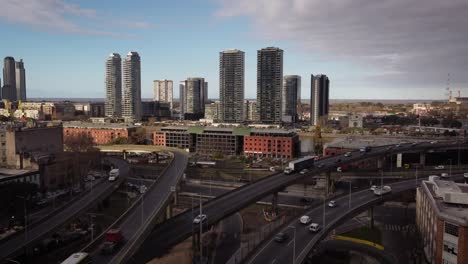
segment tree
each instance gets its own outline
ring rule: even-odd
[[[85,152],[94,149],[94,145],[93,138],[85,132],[84,132],[73,135],[66,136],[64,142],[65,150],[73,152]]]
[[[133,144],[144,144],[146,139],[146,129],[141,127],[137,127],[135,131],[131,133],[129,138],[129,142]]]

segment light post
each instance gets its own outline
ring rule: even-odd
[[[296,254],[296,227],[291,225],[289,225],[287,229],[292,228],[294,232],[293,243],[293,259],[292,264],[295,264]]]

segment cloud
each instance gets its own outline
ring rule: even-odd
[[[127,21],[123,20],[115,21],[111,19],[104,18],[93,9],[83,8],[75,4],[71,4],[61,0],[0,0],[0,19],[14,24],[20,24],[31,27],[37,30],[64,33],[73,33],[93,35],[101,35],[115,37],[130,37],[131,35],[96,29],[101,22],[105,21],[111,24],[117,24],[123,27],[138,28],[148,28],[151,24],[141,21]],[[84,19],[88,23],[82,23]]]
[[[381,87],[391,87],[396,89],[403,84],[416,87],[444,86],[447,73],[451,73],[452,78],[461,88],[468,87],[468,33],[468,1],[464,0],[441,1],[437,0],[416,0],[412,1],[402,0],[381,1],[369,0],[240,0],[235,1],[219,0],[220,8],[215,15],[222,18],[242,16],[248,17],[253,23],[254,32],[268,40],[284,40],[292,42],[305,53],[318,55],[336,61],[350,61],[371,70],[363,75],[369,77],[365,80],[373,85],[377,83]]]

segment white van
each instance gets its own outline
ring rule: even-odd
[[[320,228],[319,224],[315,223],[312,223],[309,227],[309,231],[313,232],[317,232],[321,229]]]
[[[119,169],[113,169],[109,172],[109,176],[108,181],[112,182],[116,180],[119,176]]]

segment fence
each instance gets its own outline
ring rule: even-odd
[[[278,220],[270,223],[262,227],[261,230],[254,233],[245,234],[241,235],[241,243],[239,248],[231,257],[225,264],[238,264],[242,262],[248,254],[258,246],[266,238],[279,227],[284,224],[285,220],[283,217]]]

